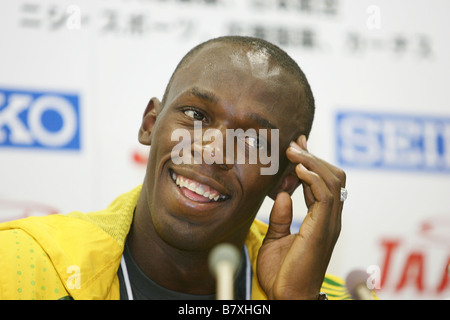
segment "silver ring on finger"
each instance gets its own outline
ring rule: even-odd
[[[343,202],[347,199],[348,193],[347,189],[345,188],[341,188],[340,199],[341,202]]]

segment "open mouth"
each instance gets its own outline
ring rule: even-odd
[[[198,202],[206,203],[209,202],[222,202],[230,198],[230,196],[222,194],[209,186],[188,178],[176,173],[170,169],[169,172],[171,178],[178,187],[183,195],[189,199]]]

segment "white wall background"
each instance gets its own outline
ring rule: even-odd
[[[139,159],[145,160],[148,150],[138,144],[137,134],[142,114],[149,99],[154,96],[162,98],[167,81],[180,58],[193,46],[212,37],[228,34],[241,34],[263,37],[280,45],[297,61],[307,75],[316,98],[317,111],[309,146],[310,151],[330,162],[343,167],[347,171],[349,196],[345,205],[343,230],[328,271],[344,278],[353,269],[369,270],[374,284],[379,285],[376,270],[381,272],[382,285],[378,293],[383,299],[444,299],[450,297],[450,281],[447,271],[450,259],[450,117],[448,86],[450,82],[449,2],[445,0],[283,0],[100,0],[92,1],[3,0],[0,7],[0,220],[76,210],[89,211],[104,208],[118,195],[141,183],[145,167]],[[52,93],[65,97],[71,94],[79,97],[77,129],[80,147],[71,149],[64,145],[50,148],[29,122],[39,94],[46,96]],[[66,118],[51,131],[42,111],[40,126],[56,137],[73,119]],[[301,191],[293,197],[298,222],[305,215]],[[10,97],[32,96],[31,100],[20,103],[21,111],[13,112]],[[31,139],[28,143],[15,139],[17,126],[22,127]],[[261,209],[260,218],[266,220],[272,203],[269,199]],[[363,118],[354,118],[359,111]]]

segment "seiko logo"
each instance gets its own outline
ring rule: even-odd
[[[426,117],[403,115],[382,114],[358,112],[339,112],[336,117],[337,157],[341,165],[366,168],[380,168],[400,170],[412,170],[446,172],[450,173],[450,118],[440,117]]]
[[[78,95],[52,92],[44,92],[0,89],[0,147],[13,147],[80,150],[80,126],[79,99]]]

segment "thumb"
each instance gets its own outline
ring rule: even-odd
[[[270,218],[268,230],[264,241],[272,240],[276,240],[286,236],[290,234],[290,228],[292,220],[292,200],[288,193],[284,192],[280,192],[277,196],[270,214]]]

